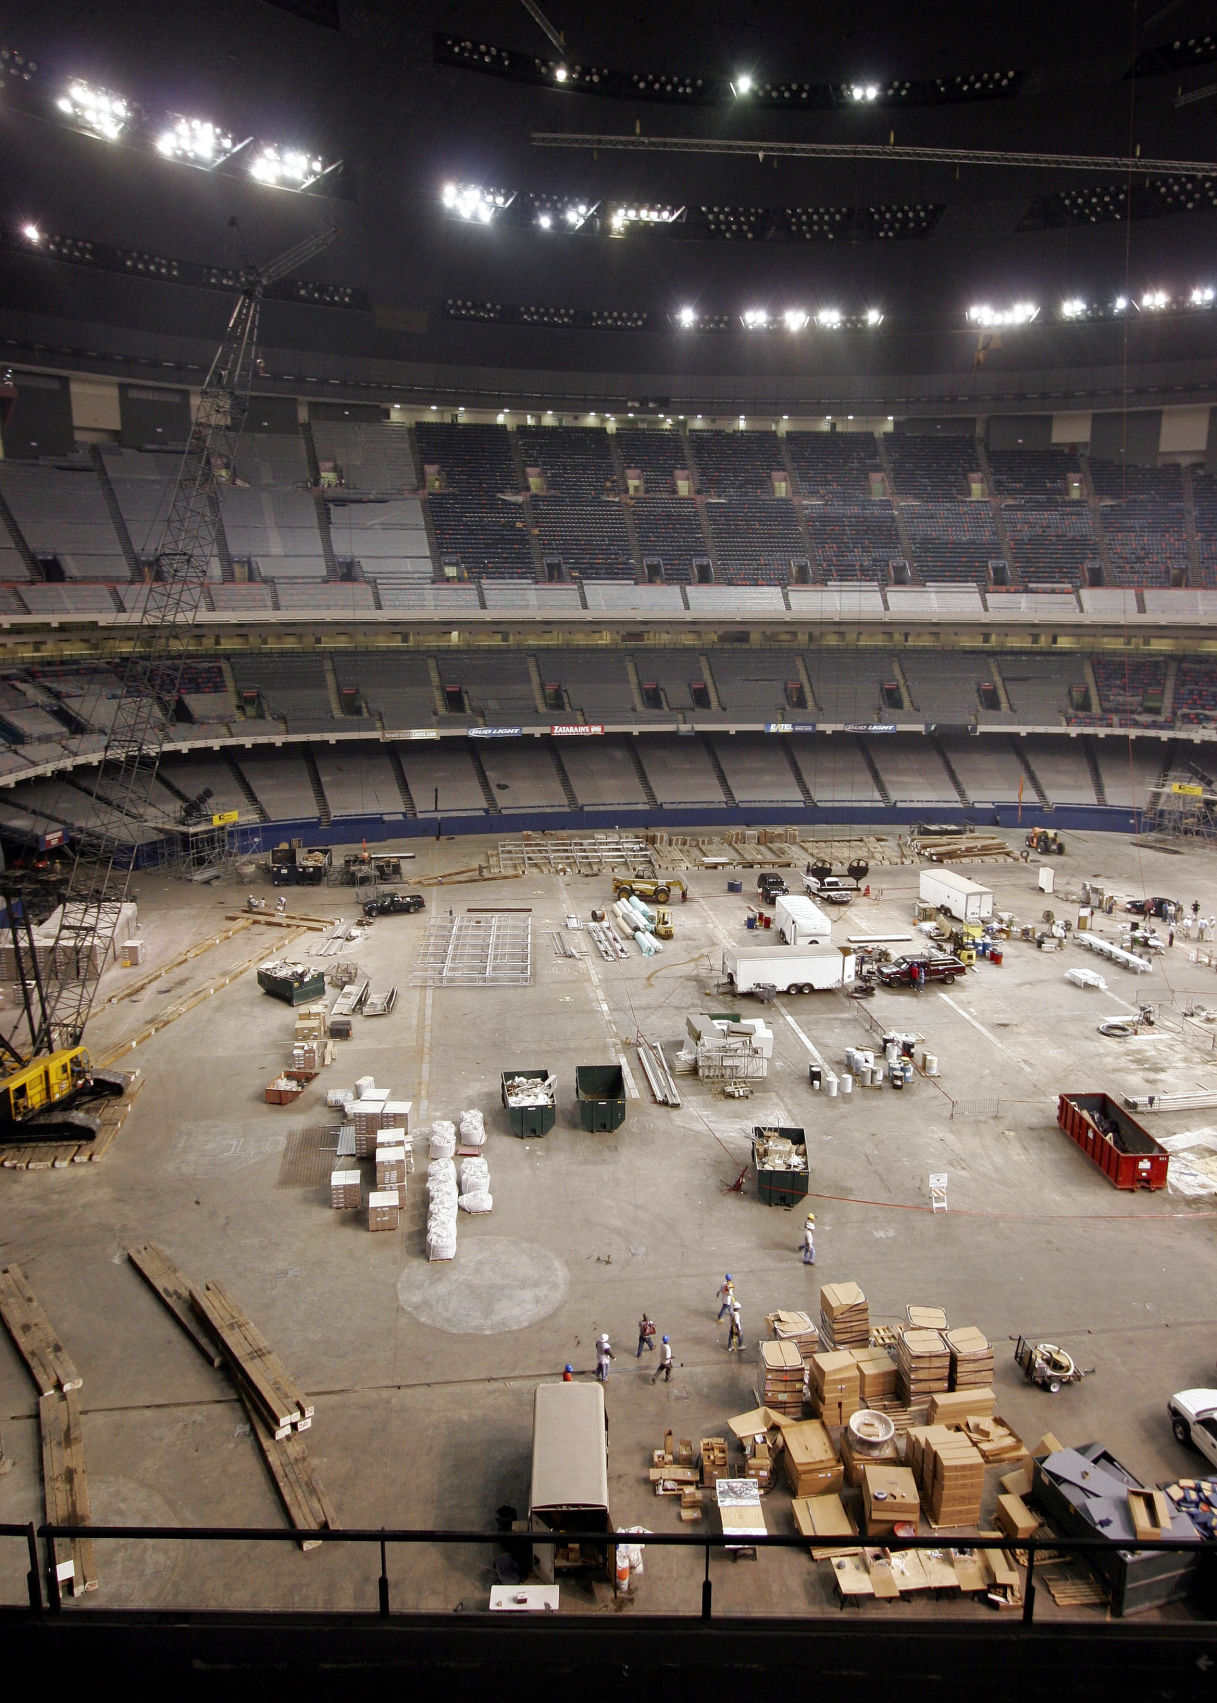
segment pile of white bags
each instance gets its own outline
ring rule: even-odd
[[[486,1137],[483,1114],[475,1109],[462,1112],[460,1122],[460,1145],[464,1147],[480,1147],[484,1145]]]
[[[432,1159],[428,1166],[427,1185],[428,1197],[427,1250],[428,1260],[449,1260],[455,1257],[457,1232],[458,1190],[455,1164],[450,1157]]]
[[[462,1161],[460,1173],[460,1193],[458,1197],[458,1208],[472,1214],[490,1212],[494,1203],[489,1191],[489,1171],[487,1162],[482,1157],[467,1157]]]
[[[437,1119],[432,1123],[429,1140],[429,1159],[434,1160],[451,1160],[455,1152],[456,1144],[456,1127],[450,1120]]]

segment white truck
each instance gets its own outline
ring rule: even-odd
[[[805,895],[779,895],[775,901],[774,926],[788,946],[803,947],[810,945],[828,945],[831,940],[831,920]]]
[[[952,869],[932,865],[920,871],[919,895],[922,901],[936,906],[962,922],[977,923],[990,919],[993,914],[993,895],[991,890]]]
[[[809,948],[777,947],[726,948],[723,953],[722,974],[737,993],[754,992],[758,985],[776,987],[780,994],[806,993],[840,987],[852,983],[856,976],[857,955],[832,947],[814,946]]]

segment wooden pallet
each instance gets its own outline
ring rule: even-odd
[[[156,1244],[148,1243],[127,1250],[128,1259],[187,1334],[203,1356],[215,1369],[224,1366],[224,1356],[202,1329],[192,1305],[190,1283],[186,1277]]]
[[[39,1398],[39,1418],[46,1520],[53,1525],[87,1525],[91,1522],[90,1503],[84,1463],[79,1403],[76,1394],[53,1390]],[[51,1540],[51,1562],[61,1586],[75,1596],[96,1590],[98,1583],[93,1539],[79,1536]]]
[[[41,1396],[59,1390],[64,1392],[81,1388],[82,1378],[29,1286],[19,1265],[0,1267],[0,1315]]]
[[[93,1163],[104,1157],[127,1118],[134,1100],[142,1089],[144,1080],[141,1070],[123,1072],[126,1087],[122,1096],[101,1101],[98,1113],[99,1130],[92,1140],[43,1141],[24,1146],[7,1146],[0,1149],[0,1163],[4,1168],[30,1170],[65,1168],[72,1164]],[[105,1060],[96,1060],[100,1067],[109,1061],[109,1054]]]
[[[291,1429],[304,1430],[310,1426],[315,1407],[293,1381],[253,1322],[240,1310],[220,1284],[207,1281],[202,1291],[191,1286],[191,1302],[205,1327],[214,1338],[240,1388],[246,1390],[268,1422],[277,1440],[281,1440]]]
[[[290,1431],[283,1437],[276,1436],[242,1384],[238,1384],[238,1390],[254,1436],[291,1525],[301,1532],[337,1529],[337,1517],[326,1493],[316,1477],[303,1440],[297,1431]],[[301,1538],[299,1546],[303,1552],[322,1547],[318,1539]]]

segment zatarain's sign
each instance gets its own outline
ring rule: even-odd
[[[599,735],[603,734],[604,729],[602,724],[562,724],[550,726],[550,735],[563,736],[578,736]]]

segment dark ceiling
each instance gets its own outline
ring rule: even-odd
[[[1012,97],[778,111],[761,100],[692,106],[542,87],[435,62],[434,31],[547,60],[561,57],[522,4],[407,5],[365,0],[126,2],[120,8],[50,0],[9,19],[7,45],[40,62],[33,85],[0,80],[0,221],[204,264],[234,265],[243,241],[258,259],[333,221],[341,235],[309,275],[356,289],[367,311],[270,309],[268,342],[436,370],[477,367],[589,373],[820,375],[960,374],[974,370],[977,336],[962,317],[971,301],[1031,297],[1046,305],[1041,325],[991,340],[989,369],[1177,367],[1193,389],[1216,346],[1217,313],[1060,327],[1047,314],[1064,294],[1102,302],[1157,286],[1180,292],[1217,278],[1217,173],[1192,210],[1171,209],[1172,178],[1151,195],[1142,176],[1024,164],[777,158],[768,149],[789,142],[1203,161],[1216,157],[1217,52],[1182,46],[1217,25],[1217,8],[1196,1],[1060,0],[1052,5],[747,0],[545,6],[571,63],[635,72],[825,85],[1019,73]],[[239,134],[304,145],[342,163],[332,200],[271,190],[235,174],[208,174],[73,132],[56,120],[50,98],[69,75],[120,91],[149,110],[206,114]],[[0,255],[0,288],[9,325],[55,324],[209,337],[223,308],[199,289],[110,276],[10,247]],[[454,180],[562,198],[770,209],[759,241],[630,230],[625,236],[464,223],[443,210],[439,191]],[[847,313],[878,304],[886,318],[877,333],[748,336],[733,323],[747,306],[831,302]],[[540,133],[756,142],[744,155],[537,147]],[[855,241],[790,241],[785,208],[851,208]],[[875,240],[871,210],[913,203],[941,207],[924,239]],[[664,319],[684,304],[733,317],[730,335],[678,334]],[[1062,214],[1062,191],[1108,191],[1108,211],[1093,225]],[[463,323],[448,316],[450,299],[494,301],[514,323]],[[646,332],[579,329],[594,309],[650,314]],[[576,328],[519,325],[520,306],[573,307]]]

